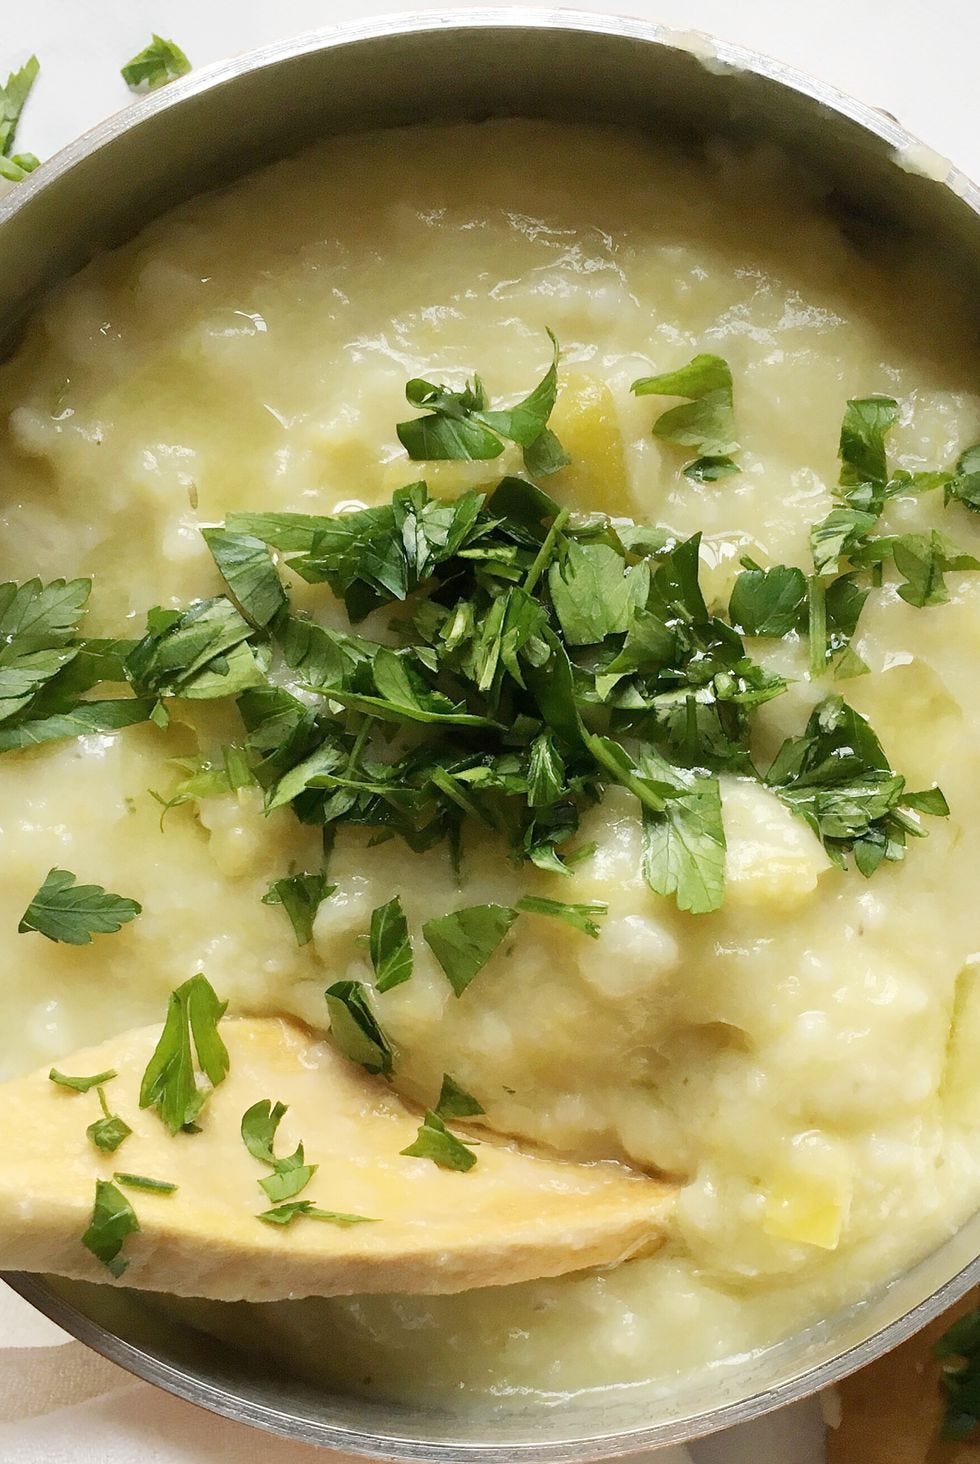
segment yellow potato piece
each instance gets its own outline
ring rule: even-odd
[[[562,368],[560,393],[549,423],[572,461],[542,484],[562,505],[581,512],[623,513],[623,503],[628,501],[628,479],[621,431],[613,394],[606,383],[574,370]]]
[[[764,1231],[773,1237],[810,1245],[827,1250],[835,1250],[839,1243],[848,1207],[849,1195],[842,1187],[818,1176],[809,1177],[788,1175],[770,1188],[767,1194],[763,1220]]]
[[[141,1077],[159,1036],[159,1027],[138,1029],[58,1063],[60,1071],[79,1077],[116,1069],[105,1090],[109,1105],[134,1131],[111,1156],[100,1153],[86,1135],[86,1126],[100,1115],[97,1093],[78,1094],[50,1082],[46,1071],[0,1086],[5,1137],[0,1160],[0,1267],[106,1282],[111,1274],[80,1242],[91,1218],[96,1180],[120,1171],[178,1184],[174,1195],[125,1190],[142,1228],[123,1245],[124,1285],[221,1300],[276,1300],[290,1297],[385,1292],[448,1293],[614,1264],[661,1244],[675,1190],[614,1163],[577,1164],[527,1152],[503,1140],[481,1136],[476,1167],[463,1174],[399,1152],[415,1140],[421,1116],[389,1089],[302,1027],[276,1019],[229,1019],[220,1028],[230,1054],[230,1073],[204,1107],[200,1133],[171,1136],[155,1112],[137,1107]],[[255,1216],[272,1205],[257,1183],[271,1171],[247,1151],[240,1136],[241,1115],[261,1098],[289,1105],[276,1139],[276,1154],[289,1155],[302,1140],[308,1163],[320,1166],[301,1196],[323,1209],[370,1217],[378,1223],[342,1227],[300,1216],[287,1227],[267,1225]]]

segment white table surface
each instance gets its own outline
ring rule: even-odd
[[[588,9],[639,13],[682,30],[701,30],[769,53],[895,115],[907,128],[974,177],[980,177],[980,129],[977,125],[976,58],[980,49],[980,0],[664,0],[593,0]],[[309,29],[402,9],[448,9],[437,0],[417,0],[412,6],[361,0],[137,0],[0,0],[0,74],[20,64],[35,51],[43,68],[18,135],[18,147],[44,158],[129,100],[118,67],[144,46],[152,30],[175,40],[197,66]],[[312,1459],[313,1451],[268,1443],[156,1394],[74,1347],[51,1352],[64,1336],[0,1285],[0,1348],[17,1361],[16,1370],[0,1368],[0,1458],[4,1464],[85,1464],[86,1460],[153,1461],[187,1460],[189,1464]],[[823,1455],[819,1411],[811,1404],[693,1447],[693,1464],[817,1464]],[[37,1399],[53,1368],[65,1387],[41,1420]]]

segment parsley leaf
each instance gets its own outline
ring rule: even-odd
[[[854,635],[861,612],[870,592],[869,588],[859,587],[853,574],[838,576],[824,591],[824,636],[827,656],[835,657],[835,675],[839,676],[846,672],[857,674],[867,669],[854,652],[849,652],[850,642]],[[851,661],[844,660],[850,654]]]
[[[840,434],[839,453],[841,461],[840,485],[849,489],[848,500],[855,508],[869,507],[879,513],[889,476],[885,438],[898,419],[898,403],[891,397],[876,396],[868,398],[848,400]]]
[[[36,709],[40,692],[63,672],[78,655],[81,647],[68,644],[74,635],[90,594],[91,581],[83,578],[71,581],[56,580],[44,586],[37,578],[20,585],[11,582],[0,585],[0,722],[8,721],[31,708]]]
[[[277,1157],[274,1152],[275,1134],[288,1107],[278,1102],[273,1106],[269,1100],[261,1100],[247,1110],[241,1121],[241,1135],[246,1147],[253,1156],[273,1169],[273,1173],[258,1182],[269,1199],[275,1203],[285,1201],[302,1191],[311,1180],[318,1166],[306,1164],[303,1143],[299,1144],[293,1155]]]
[[[369,942],[370,957],[376,976],[376,989],[381,993],[411,979],[413,969],[413,952],[406,919],[398,895],[384,905],[375,909],[371,915]]]
[[[451,914],[429,920],[423,927],[423,935],[450,982],[457,997],[461,996],[471,982],[487,963],[517,918],[517,912],[512,908],[491,903],[461,909]]]
[[[485,1110],[479,1102],[458,1084],[452,1076],[447,1073],[443,1077],[439,1098],[435,1110],[436,1115],[442,1119],[475,1117],[484,1114]]]
[[[82,1243],[118,1280],[129,1264],[120,1255],[125,1239],[140,1230],[138,1219],[128,1200],[113,1183],[99,1179],[95,1181],[95,1198],[91,1222],[82,1237]]]
[[[0,752],[31,748],[51,741],[83,736],[93,733],[108,733],[149,720],[156,698],[126,698],[80,701],[69,710],[17,721],[11,726],[0,726]]]
[[[548,332],[553,348],[553,360],[544,377],[527,397],[509,409],[488,410],[484,385],[478,375],[459,392],[415,377],[406,385],[406,397],[412,407],[429,410],[427,415],[396,424],[396,433],[412,460],[488,460],[503,453],[505,439],[523,447],[526,470],[533,475],[552,473],[570,461],[555,436],[546,426],[557,398],[557,365],[560,350],[553,334]]]
[[[121,68],[121,74],[129,89],[140,93],[154,90],[188,73],[193,68],[185,53],[171,40],[162,38],[154,33],[149,44]]]
[[[707,913],[721,907],[724,896],[726,846],[718,778],[693,775],[672,779],[673,792],[659,815],[646,806],[643,813],[644,855],[643,872],[648,885],[657,893],[674,896],[679,909],[696,914]]]
[[[337,890],[336,884],[328,884],[323,874],[304,873],[287,877],[274,882],[262,900],[265,905],[282,905],[290,919],[299,948],[307,945],[312,938],[315,919],[320,904]]]
[[[49,1073],[49,1079],[56,1084],[80,1093],[86,1093],[93,1088],[98,1088],[119,1074],[113,1070],[108,1070],[90,1077],[76,1077],[64,1075],[53,1067]]]
[[[863,565],[881,564],[890,557],[904,581],[898,588],[898,595],[909,604],[919,608],[947,603],[949,599],[949,591],[945,581],[947,571],[980,570],[980,562],[973,556],[963,553],[937,530],[926,533],[911,533],[870,538],[862,548],[854,552],[854,562]]]
[[[733,627],[743,635],[780,638],[800,629],[804,621],[807,592],[806,577],[799,568],[780,565],[767,570],[751,564],[736,578],[730,598],[729,615]]]
[[[46,585],[36,578],[19,585],[10,582],[0,585],[0,662],[7,665],[14,656],[63,646],[72,638],[88,600],[91,590],[91,581],[87,579],[55,580]]]
[[[89,1125],[86,1131],[88,1136],[97,1149],[106,1153],[113,1153],[133,1131],[118,1115],[113,1115],[109,1109],[103,1088],[99,1086],[97,1092],[104,1116]]]
[[[254,627],[261,628],[268,626],[287,605],[287,597],[267,547],[263,541],[247,534],[233,533],[226,529],[214,527],[202,530],[202,535],[238,607]]]
[[[450,1132],[438,1113],[432,1110],[427,1110],[415,1141],[400,1152],[404,1155],[429,1159],[439,1167],[465,1172],[472,1168],[477,1162],[477,1157],[469,1146]]]
[[[698,354],[685,366],[677,370],[635,380],[630,387],[634,394],[688,397],[690,401],[666,411],[654,422],[654,435],[673,444],[694,448],[700,456],[684,468],[685,474],[697,481],[713,481],[723,476],[741,471],[730,457],[737,449],[733,403],[733,384],[730,368],[723,358],[712,354]]]
[[[815,570],[818,575],[837,572],[840,557],[849,557],[861,547],[878,520],[876,514],[855,508],[841,507],[832,510],[823,521],[811,529],[810,541]]]
[[[147,616],[147,633],[128,655],[125,662],[126,673],[138,695],[177,696],[198,699],[234,696],[247,688],[266,683],[262,668],[252,649],[246,644],[254,630],[227,598],[217,597],[199,601],[182,611],[154,609]]]
[[[19,922],[18,933],[37,932],[52,940],[78,945],[89,944],[94,933],[114,933],[141,913],[142,906],[135,901],[106,891],[98,885],[77,885],[75,874],[54,867],[48,874]]]
[[[674,896],[679,909],[699,914],[719,909],[724,897],[726,845],[718,779],[672,765],[650,747],[642,748],[636,762],[622,746],[608,739],[591,736],[588,745],[610,774],[639,798],[643,813],[644,849],[644,878],[656,893]]]
[[[581,545],[572,540],[568,545],[561,561],[551,565],[548,580],[550,593],[567,645],[574,646],[596,644],[609,635],[625,633],[628,627],[632,602],[638,585],[642,593],[646,586],[644,577],[627,567],[621,554],[611,547],[601,543]]]
[[[369,1073],[389,1075],[392,1069],[392,1048],[370,1006],[366,986],[352,981],[340,981],[328,988],[325,994],[332,1035],[345,1056],[364,1067]]]
[[[416,377],[406,384],[406,398],[413,407],[430,409],[428,415],[398,423],[396,429],[399,441],[414,461],[460,460],[489,460],[503,453],[505,445],[500,436],[481,423],[479,416],[487,406],[485,390],[479,376],[458,391]]]
[[[18,71],[9,74],[5,86],[0,89],[0,156],[9,158],[12,153],[19,121],[27,100],[40,69],[37,57],[32,55]]]
[[[955,472],[943,483],[945,504],[951,501],[959,501],[974,512],[980,511],[980,443],[969,446],[962,451],[955,465]]]
[[[844,869],[850,852],[860,872],[868,878],[883,860],[896,861],[905,857],[906,836],[923,837],[926,831],[909,813],[945,816],[949,807],[938,788],[923,794],[906,794],[904,779],[893,772],[879,742],[866,720],[838,697],[830,697],[813,711],[802,736],[786,739],[765,777],[769,786],[819,836],[831,861]]]
[[[162,1121],[172,1134],[194,1126],[211,1092],[227,1076],[229,1061],[227,1050],[218,1032],[218,1025],[228,1004],[220,1002],[207,979],[199,973],[171,993],[163,1031],[143,1077],[139,1097],[140,1109],[155,1107]],[[197,1068],[209,1086],[199,1086]]]
[[[942,1438],[954,1440],[972,1439],[980,1427],[980,1309],[976,1309],[958,1318],[934,1347],[934,1355],[944,1361],[942,1381],[947,1397]]]
[[[516,908],[520,912],[544,915],[559,918],[579,930],[594,938],[599,938],[600,930],[596,921],[608,914],[608,904],[600,901],[581,903],[570,903],[543,897],[527,896],[518,900]]]
[[[530,746],[528,770],[528,803],[533,808],[549,807],[560,801],[564,794],[566,783],[566,767],[563,759],[555,744],[554,734],[547,730],[535,737]]]
[[[122,1172],[116,1172],[113,1177],[117,1184],[146,1192],[167,1195],[175,1193],[179,1186],[174,1183],[134,1174]]]
[[[329,1211],[319,1208],[311,1200],[302,1200],[280,1205],[259,1214],[257,1218],[266,1223],[281,1226],[291,1224],[296,1218],[301,1217],[322,1221],[343,1227],[363,1223],[378,1223],[371,1217]]]

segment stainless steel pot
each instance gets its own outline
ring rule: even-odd
[[[967,180],[925,151],[893,120],[767,58],[722,43],[696,46],[656,25],[628,19],[513,8],[393,17],[301,38],[201,71],[118,114],[69,147],[0,202],[0,348],[12,345],[34,302],[99,248],[124,241],[167,207],[326,134],[426,120],[510,115],[619,121],[694,140],[708,133],[776,143],[813,167],[844,227],[873,248],[876,229],[919,234],[947,271],[961,273],[975,308],[980,271],[980,192]],[[463,1415],[328,1396],[237,1353],[123,1290],[22,1275],[4,1279],[66,1330],[134,1373],[215,1412],[298,1439],[384,1459],[506,1464],[604,1460],[681,1441],[749,1419],[821,1388],[897,1344],[980,1281],[980,1214],[934,1253],[877,1295],[754,1358],[656,1393],[635,1386],[607,1396],[567,1398],[553,1405],[513,1398],[479,1402]]]

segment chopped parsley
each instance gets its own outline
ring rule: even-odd
[[[215,527],[202,530],[202,534],[237,606],[253,626],[260,629],[269,625],[288,604],[286,594],[267,545],[253,536]]]
[[[413,970],[413,952],[406,919],[400,899],[397,895],[384,905],[372,911],[369,936],[370,957],[375,974],[377,992],[383,992],[409,980]]]
[[[475,977],[483,968],[507,934],[517,917],[517,912],[512,908],[493,903],[463,908],[451,914],[429,920],[423,927],[423,935],[447,977],[457,997],[461,996]]]
[[[579,903],[570,903],[542,897],[527,896],[520,899],[517,903],[516,909],[520,912],[543,915],[562,919],[568,924],[594,938],[599,938],[600,930],[597,921],[602,919],[608,912],[608,905],[604,902],[598,901]]]
[[[945,503],[958,501],[975,510],[980,508],[977,448],[963,450],[953,471],[911,473],[889,467],[886,438],[899,419],[899,403],[892,397],[877,396],[848,400],[840,436],[842,506],[834,507],[822,522],[812,527],[810,538],[814,569],[809,588],[810,669],[813,676],[821,675],[830,661],[837,678],[862,674],[868,669],[850,646],[862,608],[872,588],[882,585],[885,565],[891,564],[899,577],[896,593],[908,604],[920,609],[949,601],[946,573],[980,570],[980,561],[962,551],[940,532],[877,535],[874,531],[890,500],[901,495],[920,495],[943,487]],[[839,572],[842,560],[848,561],[848,570],[828,584],[824,577]]]
[[[40,69],[36,55],[31,57],[18,71],[9,74],[5,85],[0,88],[0,178],[17,183],[40,165],[37,157],[30,153],[13,151],[19,122],[24,108]]]
[[[898,596],[912,606],[919,608],[947,603],[950,598],[944,575],[948,572],[980,570],[980,562],[973,556],[962,552],[936,529],[928,533],[913,533],[873,537],[854,547],[850,557],[854,565],[879,566],[890,559],[902,580],[897,589]]]
[[[113,1153],[133,1131],[118,1115],[111,1114],[103,1087],[99,1086],[97,1092],[103,1116],[88,1126],[87,1135],[96,1148],[105,1153]]]
[[[0,724],[24,715],[40,698],[45,687],[66,670],[79,654],[82,645],[74,639],[91,590],[91,581],[84,579],[69,581],[57,580],[45,585],[35,579],[20,585],[10,582],[0,585]]]
[[[862,874],[869,878],[883,860],[898,861],[904,857],[907,837],[921,837],[925,834],[920,815],[947,816],[950,808],[938,787],[921,793],[906,793],[905,779],[893,772],[879,742],[866,720],[838,697],[830,697],[813,710],[803,735],[786,740],[769,769],[767,782],[774,792],[815,831],[832,862],[845,869],[849,853]]]
[[[308,944],[312,938],[316,914],[320,904],[336,890],[337,886],[328,884],[324,875],[305,873],[284,878],[274,882],[261,902],[268,905],[281,905],[290,919],[299,948]]]
[[[256,1218],[268,1224],[282,1226],[290,1225],[295,1219],[302,1217],[329,1223],[342,1227],[365,1223],[378,1223],[371,1217],[330,1211],[317,1207],[310,1199],[285,1203],[260,1213]]]
[[[500,838],[513,862],[565,876],[594,849],[577,841],[582,819],[613,781],[633,795],[643,822],[642,872],[650,888],[692,914],[711,913],[724,902],[726,855],[719,774],[760,780],[817,829],[830,855],[869,873],[881,858],[896,859],[932,808],[911,806],[899,773],[878,761],[850,768],[865,791],[844,818],[849,787],[838,754],[821,770],[823,729],[791,738],[767,775],[756,765],[754,713],[786,690],[786,679],[755,658],[746,643],[786,638],[808,642],[811,677],[853,678],[868,669],[854,645],[864,604],[888,572],[905,603],[925,609],[950,597],[946,576],[980,567],[940,533],[878,533],[880,519],[892,497],[943,490],[947,503],[980,509],[980,446],[966,447],[949,471],[911,473],[888,464],[887,440],[900,409],[890,396],[848,401],[841,432],[839,500],[811,533],[812,568],[743,560],[725,611],[707,603],[700,581],[700,535],[681,540],[663,527],[572,512],[532,480],[509,475],[491,489],[439,500],[420,479],[394,491],[389,502],[335,515],[241,511],[203,532],[228,593],[149,613],[138,642],[87,641],[79,628],[90,588],[87,580],[0,586],[0,752],[149,720],[166,729],[172,698],[234,701],[241,724],[226,746],[188,763],[164,807],[254,786],[269,812],[289,806],[302,823],[319,827],[327,851],[340,827],[364,828],[374,843],[398,837],[416,853],[443,844],[458,874],[473,839]],[[478,378],[461,390],[416,380],[407,394],[423,414],[398,427],[412,457],[498,457],[506,441],[520,445],[536,473],[555,448],[547,425],[557,393],[557,344],[540,384],[512,409],[491,409]],[[655,435],[701,454],[686,470],[703,481],[736,471],[732,373],[723,358],[703,353],[679,370],[634,382],[635,394],[687,397],[657,418]],[[458,995],[488,961],[518,914],[509,906],[477,906],[428,919],[422,932]],[[361,985],[340,981],[327,993],[334,1030],[342,1049],[373,1071],[389,1073],[392,1053]],[[372,913],[369,947],[378,993],[410,978],[414,947],[397,897]],[[317,907],[330,890],[323,874],[296,874],[275,882],[265,901],[283,903],[300,945],[309,942]],[[347,612],[343,627],[292,611],[289,576],[330,590]],[[599,912],[555,900],[549,912],[588,928]]]
[[[688,401],[661,414],[653,426],[654,435],[667,442],[693,449],[700,455],[684,467],[683,472],[694,481],[709,482],[741,471],[731,456],[738,448],[735,433],[732,374],[727,362],[716,354],[698,354],[688,364],[678,370],[636,380],[630,388],[636,396],[651,395],[686,397]]]
[[[171,993],[163,1031],[143,1077],[139,1097],[140,1109],[154,1107],[171,1134],[196,1129],[196,1122],[210,1094],[226,1077],[229,1066],[228,1052],[218,1032],[218,1025],[228,1004],[220,1002],[207,979],[200,972]]]
[[[848,502],[854,507],[869,507],[872,512],[880,513],[889,480],[886,437],[899,419],[898,401],[884,395],[860,399],[851,399],[847,403],[840,434],[839,455],[841,462],[840,485],[845,488]]]
[[[743,572],[736,578],[729,601],[729,618],[734,629],[741,635],[753,637],[781,638],[802,630],[805,625],[808,588],[806,576],[800,568],[781,565],[765,570],[749,559],[743,559]]]
[[[57,1069],[52,1068],[49,1073],[49,1080],[58,1085],[80,1093],[87,1093],[93,1088],[101,1088],[105,1083],[118,1076],[116,1070],[107,1070],[101,1073],[88,1077],[75,1077],[62,1074]]]
[[[392,1070],[392,1048],[370,1006],[366,986],[352,981],[340,981],[328,988],[325,995],[330,1021],[331,1033],[344,1055],[373,1074],[389,1075]]]
[[[34,748],[44,743],[89,735],[93,733],[110,733],[149,720],[155,705],[155,698],[126,698],[103,700],[73,698],[69,706],[34,716],[27,715],[0,725],[0,752]]]
[[[99,885],[77,885],[74,873],[53,867],[49,872],[18,924],[18,933],[38,932],[51,940],[77,945],[89,944],[95,933],[115,933],[141,913],[141,905],[134,900],[107,892]]]
[[[193,699],[211,699],[235,696],[249,687],[265,685],[266,660],[248,644],[254,628],[226,597],[218,597],[196,602],[185,611],[155,608],[148,613],[146,634],[127,655],[124,670],[138,696],[177,696]]]
[[[959,1317],[935,1346],[935,1356],[943,1361],[942,1381],[946,1394],[946,1408],[942,1431],[942,1438],[954,1440],[968,1440],[974,1438],[980,1429],[980,1308]]]
[[[172,1182],[124,1172],[116,1172],[113,1176],[114,1182],[125,1187],[156,1194],[167,1195],[175,1193],[178,1189],[178,1185]]]
[[[570,462],[555,434],[546,426],[557,397],[558,342],[549,330],[553,351],[551,366],[532,392],[511,409],[489,410],[485,388],[478,375],[460,391],[417,378],[408,381],[405,394],[410,405],[428,414],[397,424],[396,432],[409,457],[415,461],[454,460],[490,460],[503,454],[507,440],[522,447],[525,470],[533,477],[550,474]]]
[[[152,91],[190,72],[191,64],[184,52],[171,40],[165,39],[153,33],[149,44],[121,68],[121,74],[129,89],[139,93]]]
[[[129,1201],[112,1182],[97,1178],[95,1185],[95,1200],[90,1224],[82,1236],[82,1243],[117,1279],[126,1271],[128,1263],[120,1254],[126,1238],[140,1230],[139,1222]]]
[[[435,1110],[436,1115],[442,1119],[475,1117],[484,1114],[484,1108],[476,1099],[459,1085],[452,1076],[447,1073],[443,1077],[439,1098]]]
[[[246,1147],[254,1157],[271,1168],[273,1173],[258,1181],[268,1198],[275,1203],[289,1200],[303,1190],[313,1177],[318,1166],[306,1164],[303,1144],[299,1143],[293,1155],[277,1157],[274,1151],[275,1136],[280,1123],[287,1110],[286,1106],[278,1102],[274,1105],[268,1100],[261,1100],[246,1111],[241,1122],[241,1135]]]
[[[439,1167],[465,1172],[472,1168],[477,1162],[477,1157],[469,1146],[450,1132],[442,1118],[434,1110],[427,1110],[415,1141],[400,1152],[406,1156],[429,1159]]]

